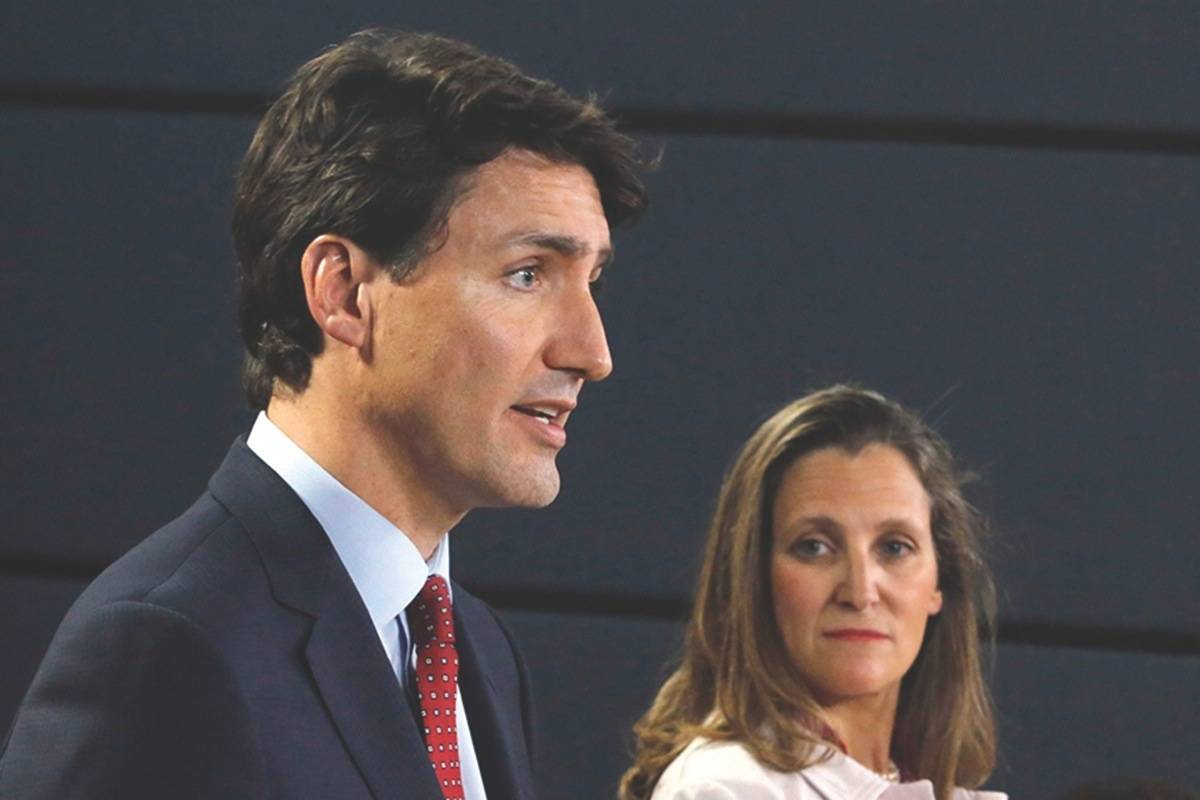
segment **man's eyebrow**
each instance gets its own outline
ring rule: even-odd
[[[547,249],[569,258],[580,258],[592,252],[592,246],[574,236],[535,231],[516,235],[508,240],[507,244],[511,246],[529,246]],[[597,266],[601,268],[607,267],[613,261],[614,253],[612,246],[606,246],[598,251],[598,261]]]

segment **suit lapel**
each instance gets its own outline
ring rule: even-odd
[[[325,604],[315,621],[306,650],[306,656],[319,690],[346,746],[376,798],[422,797],[441,798],[441,792],[429,762],[425,744],[406,700],[356,593],[347,598],[345,591],[327,591]],[[331,576],[335,582],[348,576]]]
[[[346,748],[376,799],[421,797],[441,798],[441,792],[429,762],[424,742],[356,589],[319,524],[287,484],[258,458],[239,437],[210,483],[212,494],[242,522],[261,557],[277,601],[314,618],[304,655],[319,693]]]
[[[519,698],[520,690],[508,642],[489,611],[477,599],[455,584],[455,624],[461,667],[459,676],[460,686],[469,721],[472,739],[483,777],[489,800],[530,800],[533,796],[533,783]],[[498,689],[496,681],[507,683]]]

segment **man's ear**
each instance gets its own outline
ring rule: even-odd
[[[378,267],[372,258],[348,239],[330,234],[324,234],[312,240],[301,256],[301,272],[307,306],[313,319],[326,336],[349,347],[361,349],[369,344],[372,318],[368,293],[363,290],[363,285],[372,278]]]

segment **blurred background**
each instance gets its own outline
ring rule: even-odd
[[[7,1],[0,9],[0,219],[3,295],[0,534],[0,727],[6,727],[62,614],[89,578],[192,501],[250,416],[240,398],[229,219],[232,175],[260,113],[295,66],[356,29],[374,25],[433,31],[471,41],[573,91],[598,91],[626,129],[664,153],[643,225],[617,238],[618,258],[602,302],[617,370],[583,394],[561,462],[564,491],[550,510],[476,512],[453,534],[455,577],[497,606],[518,635],[535,675],[541,736],[538,760],[546,798],[610,798],[629,759],[630,731],[677,652],[707,518],[722,474],[736,447],[773,408],[806,390],[844,379],[861,382],[924,412],[981,478],[972,496],[992,519],[1002,607],[993,681],[1001,722],[1001,764],[991,784],[1019,797],[1049,797],[1087,779],[1144,774],[1200,786],[1200,546],[1196,481],[1200,476],[1200,269],[1200,8],[1191,3],[1066,4],[605,2],[212,2],[199,4]]]

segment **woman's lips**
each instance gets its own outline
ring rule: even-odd
[[[886,640],[891,637],[881,632],[869,629],[848,629],[836,629],[824,632],[823,636],[845,641],[877,641]]]

